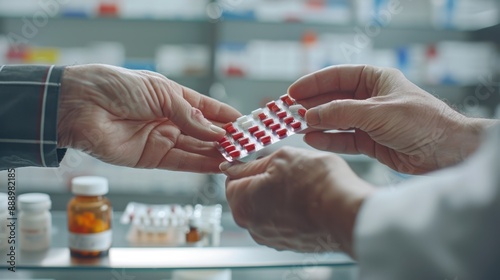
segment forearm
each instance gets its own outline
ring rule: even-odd
[[[5,169],[13,167],[37,166],[57,167],[65,150],[57,150],[57,114],[61,75],[64,68],[49,66],[7,66],[0,66],[0,98],[2,102],[0,106],[0,137],[0,169]]]

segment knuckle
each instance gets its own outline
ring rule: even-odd
[[[237,194],[236,196],[234,188],[228,187],[226,191],[226,195],[232,214],[234,222],[239,226],[245,228],[247,226],[251,212],[249,208],[241,201],[237,199]]]
[[[396,68],[392,68],[388,67],[389,68],[382,68],[382,71],[389,75],[389,76],[396,77],[405,77],[402,71]]]
[[[288,158],[296,152],[296,149],[292,147],[288,146],[284,146],[277,151],[276,156],[277,158],[281,159],[285,158],[284,159]]]
[[[233,218],[236,224],[241,227],[244,228],[247,226],[248,222],[248,220],[246,212],[243,207],[235,207],[237,208],[233,208],[232,213],[233,211]]]
[[[252,230],[253,231],[249,231],[249,233],[252,238],[257,244],[262,245],[266,245],[265,239],[260,237],[261,236],[259,236]]]

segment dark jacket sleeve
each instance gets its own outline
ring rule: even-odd
[[[64,68],[51,66],[17,65],[0,65],[0,170],[11,168],[30,166],[57,167],[66,150],[57,148],[57,117],[61,80]]]

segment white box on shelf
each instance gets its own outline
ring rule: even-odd
[[[184,74],[191,76],[200,76],[208,74],[209,69],[210,57],[210,53],[209,48],[203,45],[191,44],[186,44],[182,46],[184,51],[185,63]]]
[[[31,21],[33,17],[28,17],[30,16],[34,16],[37,11],[41,14],[47,14],[36,4],[40,1],[34,0],[13,1],[11,0],[0,0],[0,15],[5,16],[18,16],[16,17],[28,16],[26,19],[27,21]]]
[[[362,34],[350,33],[343,34],[327,33],[320,36],[321,43],[327,48],[326,52],[327,59],[326,57],[327,64],[333,65],[344,64],[356,64],[365,63],[369,59],[373,49],[373,41],[368,37]]]
[[[298,78],[302,73],[302,46],[298,42],[290,41],[260,41],[252,41],[248,44],[249,56],[251,62],[249,65],[250,76],[258,79],[271,80],[292,80]]]
[[[429,75],[437,75],[434,77],[431,76],[431,83],[449,83],[463,85],[474,85],[478,83],[481,77],[485,77],[490,75],[494,72],[495,66],[498,56],[496,52],[496,47],[493,43],[481,42],[459,42],[449,41],[447,42],[440,42],[436,47],[437,62],[440,66],[434,66],[441,71],[433,73],[429,71]]]
[[[65,2],[61,7],[61,12],[64,14],[78,14],[85,15],[89,17],[96,17],[98,13],[98,8],[101,0],[86,0],[84,1],[63,1]]]
[[[184,51],[183,47],[179,45],[163,45],[157,49],[155,58],[157,65],[156,64],[157,71],[168,76],[169,75],[179,76],[183,74],[185,66]]]
[[[248,75],[248,70],[250,61],[249,60],[247,45],[242,43],[223,43],[218,46],[216,57],[216,70],[218,75],[232,77],[244,77]]]
[[[452,0],[451,5],[445,1],[432,0],[432,11],[433,21],[436,26],[440,28],[454,28],[464,30],[473,30],[492,26],[500,22],[500,12],[498,6],[497,0]]]
[[[118,66],[123,66],[126,58],[125,48],[123,44],[118,42],[107,42],[101,41],[103,42],[94,42],[89,44],[88,51],[88,59],[87,57],[89,63],[100,63]]]
[[[291,0],[289,1],[263,1],[255,7],[255,15],[257,19],[262,21],[277,22],[281,22],[293,19],[300,19],[302,14],[304,10],[304,5],[303,1],[299,0]]]
[[[187,44],[183,45],[163,45],[158,48],[156,52],[156,67],[159,72],[166,75],[179,76],[185,75],[192,76],[199,76],[207,74],[209,70],[210,51],[205,45]]]
[[[303,11],[301,15],[301,19],[306,22],[328,23],[331,24],[346,24],[350,23],[352,19],[352,15],[349,1],[345,0],[328,0],[324,1],[305,1]]]
[[[89,62],[88,58],[89,58],[88,50],[85,48],[62,48],[60,51],[60,55],[58,63],[60,65],[66,65],[85,64]]]

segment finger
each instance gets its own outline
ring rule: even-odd
[[[206,118],[222,123],[233,122],[242,114],[232,107],[226,104],[209,97],[201,94],[187,87],[181,86],[184,99],[188,101],[192,106],[199,109],[203,113]]]
[[[304,140],[307,144],[318,150],[328,151],[337,153],[352,154],[359,154],[361,153],[358,149],[356,142],[354,133],[335,133],[317,132],[313,132],[305,135]]]
[[[378,145],[371,138],[367,133],[358,130],[353,133],[338,133],[316,132],[309,133],[304,136],[304,141],[311,146],[319,150],[328,151],[336,153],[351,154],[364,154],[374,158],[375,154],[375,149]]]
[[[263,173],[255,176],[247,177],[235,180],[228,179],[226,182],[226,197],[233,215],[235,222],[240,226],[246,228],[250,222],[254,219],[254,216],[258,210],[256,206],[257,201],[253,199],[254,195],[256,192],[256,188],[265,184],[268,179],[268,173]]]
[[[322,129],[343,129],[358,128],[366,131],[369,127],[371,121],[370,114],[372,107],[377,106],[368,100],[335,100],[328,103],[309,109],[306,114],[306,120],[309,126]]]
[[[216,147],[215,142],[210,142],[202,141],[198,139],[185,135],[179,135],[176,145],[176,148],[183,150],[187,152],[197,154],[214,158],[218,158],[223,159],[221,154]]]
[[[175,148],[170,150],[169,150],[159,163],[158,168],[170,170],[175,171],[181,171],[203,173],[220,173],[219,166],[223,159],[221,158],[217,158],[209,157],[197,154],[190,153],[179,149]]]
[[[232,122],[242,115],[242,114],[232,107],[226,104],[204,95],[199,93],[196,91],[187,87],[181,85],[172,80],[170,80],[164,76],[158,73],[154,72],[148,72],[148,74],[156,76],[159,80],[163,82],[167,81],[168,86],[171,88],[171,91],[180,95],[192,106],[200,110],[206,118],[210,120],[215,122],[219,126],[228,122]]]
[[[343,65],[339,66],[334,66],[326,68],[305,76],[301,78],[291,85],[288,90],[289,95],[298,101],[326,93],[348,93],[353,94],[351,98],[355,98],[354,94],[360,89],[364,89],[370,92],[375,84],[377,68],[363,65]],[[368,98],[369,94],[365,92],[364,96],[359,96],[359,99],[364,98]]]
[[[321,94],[316,96],[300,100],[297,102],[299,103],[307,109],[308,109],[324,104],[328,103],[334,100],[352,99],[352,95],[351,93],[347,93],[341,92],[343,93],[338,93],[334,94],[330,93]]]
[[[269,163],[273,156],[269,156],[263,158],[246,163],[233,163],[225,162],[220,165],[220,170],[225,174],[231,179],[239,179],[245,177],[257,175],[265,172]]]
[[[225,130],[213,124],[205,118],[202,112],[198,109],[191,106],[184,98],[177,94],[173,93],[168,93],[168,90],[166,94],[169,102],[163,109],[164,116],[170,119],[183,133],[205,141],[215,141],[221,139],[225,134]]]
[[[208,119],[211,123],[219,127],[224,127],[222,126],[226,124],[229,122],[220,122],[212,119]]]

